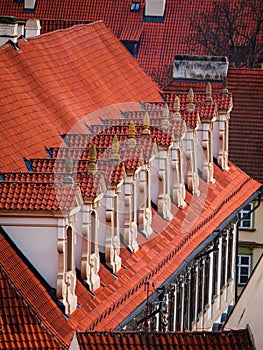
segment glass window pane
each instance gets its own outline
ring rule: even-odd
[[[246,265],[249,265],[249,258],[251,257],[245,256],[241,256],[241,264],[244,265],[242,264]]]

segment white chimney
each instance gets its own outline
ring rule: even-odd
[[[26,38],[34,37],[40,35],[41,28],[40,21],[41,20],[35,19],[28,19],[26,22],[25,31],[26,35],[25,33]]]
[[[24,9],[29,10],[33,10],[35,7],[36,0],[25,0],[24,7]]]
[[[0,18],[0,46],[4,44],[10,40],[14,43],[16,44],[17,43],[18,33],[18,25],[17,21],[15,17],[11,17],[3,16],[1,17]]]
[[[150,16],[163,17],[165,9],[166,0],[146,0],[145,9],[145,16]]]

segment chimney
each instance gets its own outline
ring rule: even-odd
[[[180,55],[176,55],[174,59],[173,66],[173,80],[185,80],[213,81],[222,82],[226,78],[228,70],[228,65],[229,65],[227,57],[219,56],[202,56]]]
[[[164,15],[166,0],[146,0],[145,9],[145,16],[163,17]]]
[[[40,35],[41,26],[40,24],[40,20],[38,19],[28,19],[26,22],[25,30],[26,32],[26,38],[34,37]]]
[[[15,45],[17,43],[18,35],[18,25],[17,21],[15,17],[8,16],[1,16],[0,19],[0,46],[11,40]]]
[[[25,0],[24,5],[24,10],[34,10],[36,2],[36,0]]]

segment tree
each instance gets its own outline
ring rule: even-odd
[[[190,38],[187,39],[190,46],[195,52],[198,49],[205,54],[219,56],[228,56],[231,66],[240,67],[256,67],[262,59],[263,55],[263,0],[217,0],[212,2],[208,1],[211,5],[209,10],[203,10],[190,17],[191,28],[193,33]]]

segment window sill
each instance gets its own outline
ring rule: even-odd
[[[239,231],[245,231],[254,232],[257,230],[254,228],[243,228],[239,227]]]

